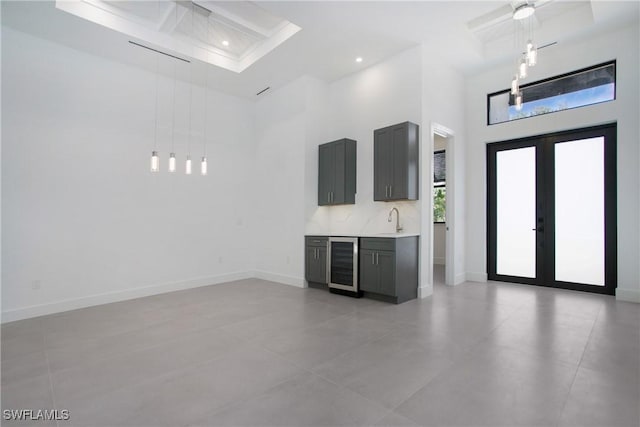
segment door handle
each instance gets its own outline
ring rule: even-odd
[[[392,189],[393,189],[392,185],[389,185],[389,197],[393,196],[392,195]]]
[[[374,259],[375,254],[374,253],[370,254],[372,255],[372,265],[376,264],[375,263],[375,257]]]
[[[379,253],[376,253],[376,265],[379,265]]]

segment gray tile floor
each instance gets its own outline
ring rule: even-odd
[[[150,297],[6,324],[2,326],[2,409],[69,409],[71,418],[57,426],[203,426],[207,425],[306,426],[362,425],[507,426],[638,426],[640,422],[640,305],[615,301],[612,297],[511,284],[469,283],[452,288],[437,283],[433,298],[392,305],[364,299],[352,299],[313,289],[302,289],[260,280],[242,281]],[[442,281],[442,268],[436,269],[436,281]],[[56,425],[36,421],[37,426]]]

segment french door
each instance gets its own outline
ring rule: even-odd
[[[616,283],[616,125],[612,124],[489,144],[487,145],[488,199],[487,225],[488,235],[488,279],[610,294],[614,294]]]

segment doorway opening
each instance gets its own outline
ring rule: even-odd
[[[616,124],[605,125],[526,138],[487,145],[487,194],[488,198],[487,225],[488,279],[609,294],[614,294],[617,280],[616,169]]]
[[[434,286],[441,284],[446,284],[446,246],[447,192],[447,181],[446,177],[447,165],[447,138],[434,133],[433,168],[432,194],[433,200],[433,280]]]

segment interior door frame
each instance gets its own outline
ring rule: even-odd
[[[540,135],[487,144],[487,270],[489,280],[512,282],[614,295],[617,282],[617,176],[616,145],[617,123],[607,124]],[[605,248],[605,281],[604,286],[555,281],[555,233],[554,212],[555,196],[554,145],[563,142],[590,138],[602,136],[606,139],[604,144],[605,232],[604,240]],[[529,278],[496,274],[497,233],[496,154],[500,151],[528,147],[536,147],[536,278]]]

